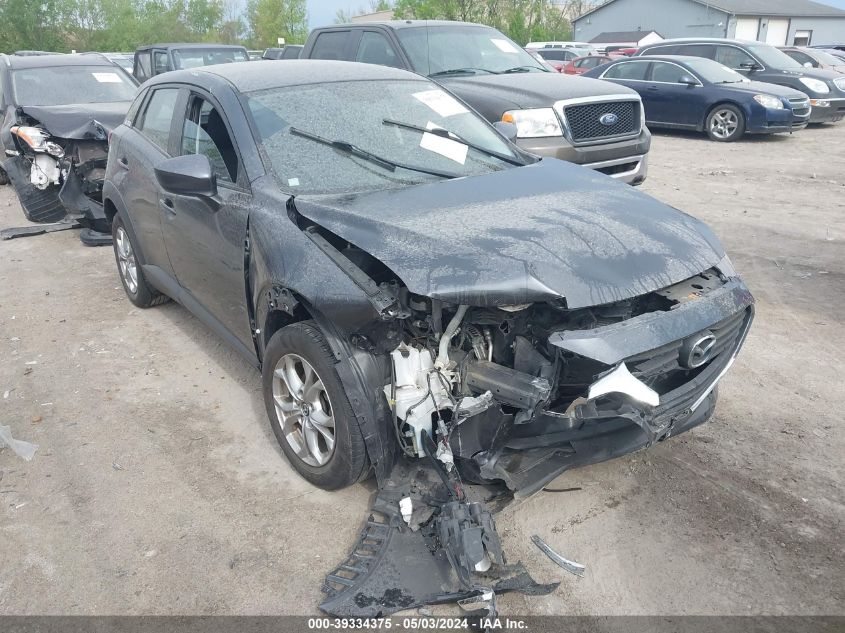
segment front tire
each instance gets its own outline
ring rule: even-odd
[[[298,473],[312,484],[325,490],[338,490],[360,481],[370,468],[363,437],[343,386],[335,368],[336,361],[320,329],[311,320],[286,326],[274,334],[266,349],[262,372],[264,401],[273,431],[285,455]]]
[[[149,285],[145,278],[137,257],[137,250],[129,235],[120,216],[116,214],[112,226],[112,242],[120,278],[125,291],[130,301],[139,308],[148,308],[166,303],[170,299]]]
[[[729,104],[722,104],[716,106],[708,115],[706,123],[706,130],[710,139],[719,142],[732,142],[737,140],[744,135],[746,127],[745,117],[742,111],[736,106]]]

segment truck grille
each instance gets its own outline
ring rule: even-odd
[[[732,315],[708,329],[715,337],[715,343],[707,363],[695,369],[685,368],[682,364],[681,354],[684,340],[676,341],[659,348],[628,358],[625,362],[632,374],[659,393],[664,394],[686,383],[724,353],[731,354],[739,344],[746,320],[750,318],[750,308]]]
[[[640,134],[641,124],[640,105],[638,101],[610,101],[610,102],[582,103],[563,105],[562,114],[568,126],[573,142],[578,143],[634,136]],[[613,115],[606,118],[605,123],[601,120],[606,115]]]

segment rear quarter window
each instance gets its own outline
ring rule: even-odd
[[[346,59],[347,45],[352,32],[348,31],[328,31],[319,34],[316,39],[309,56],[312,59],[341,60]]]
[[[178,88],[160,88],[153,92],[148,102],[137,128],[140,132],[163,151],[168,154],[169,138],[179,92]]]

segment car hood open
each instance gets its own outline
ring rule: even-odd
[[[411,292],[459,304],[483,306],[516,304],[564,298],[570,309],[605,304],[656,291],[691,277],[717,264],[725,254],[718,240],[705,224],[621,183],[589,169],[552,159],[546,159],[529,166],[507,169],[485,175],[399,189],[360,194],[295,197],[295,207],[300,214],[380,260],[403,281]]]
[[[107,133],[123,123],[132,102],[113,102],[111,103],[74,104],[55,106],[21,106],[20,111],[37,121],[53,136],[66,139],[85,139],[106,140]]]

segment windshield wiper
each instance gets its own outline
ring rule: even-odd
[[[531,72],[533,70],[540,70],[545,72],[545,70],[534,66],[525,65],[511,68],[500,72],[500,74],[523,73]]]
[[[490,74],[497,74],[497,72],[482,68],[465,67],[467,68],[460,68],[444,70],[429,74],[428,77],[432,77],[461,74],[476,74],[478,71]]]
[[[513,165],[521,166],[525,165],[524,161],[498,153],[467,141],[455,133],[443,128],[434,128],[430,129],[412,124],[402,122],[390,119],[383,119],[382,124],[389,125],[422,133],[428,133],[443,138],[455,141],[475,150]]]
[[[366,160],[387,170],[393,172],[398,168],[430,175],[446,179],[452,179],[461,177],[457,174],[413,166],[383,158],[346,141],[340,140],[331,140],[309,132],[304,131],[294,127],[289,127],[289,133],[293,135],[308,139],[335,149],[348,156],[352,156]]]

